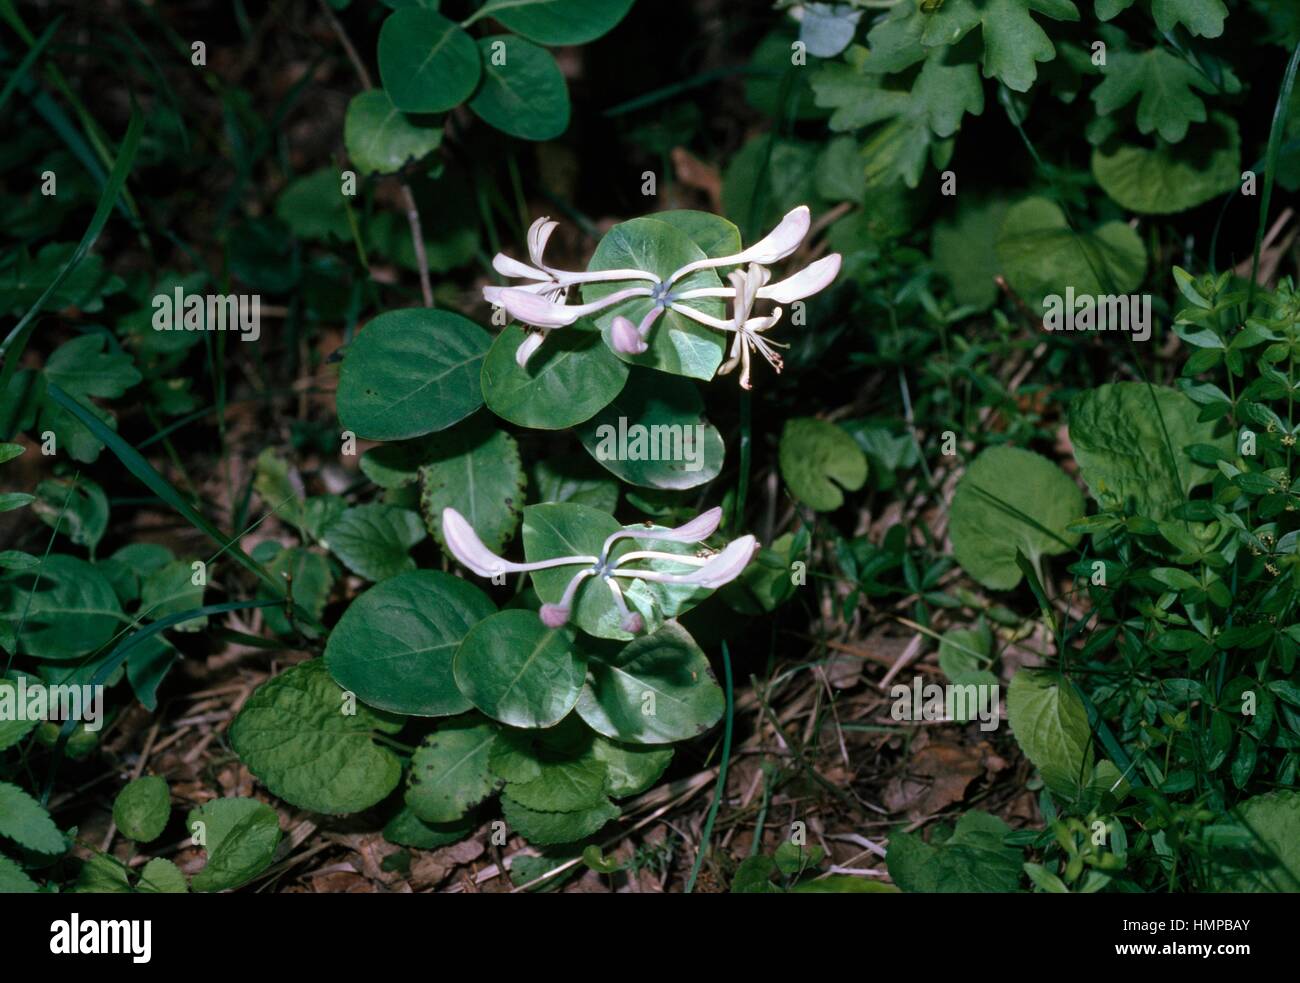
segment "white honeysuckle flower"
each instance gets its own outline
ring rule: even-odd
[[[755,263],[746,270],[735,270],[729,276],[735,295],[734,320],[725,330],[735,331],[728,361],[718,368],[718,375],[730,374],[739,363],[741,367],[740,386],[747,390],[753,387],[750,379],[751,353],[756,349],[779,374],[783,366],[783,360],[772,348],[788,346],[762,338],[762,333],[776,324],[782,315],[782,309],[778,307],[768,316],[749,318],[752,306],[770,277],[770,271]]]
[[[769,265],[784,259],[796,250],[806,236],[811,224],[810,211],[807,206],[801,205],[787,213],[777,227],[759,242],[738,254],[717,258],[708,258],[690,263],[674,272],[667,282],[671,283],[692,272],[703,269],[755,263]]]
[[[600,577],[609,588],[620,615],[620,628],[632,634],[644,629],[644,618],[628,606],[616,577],[679,585],[695,585],[711,589],[720,587],[739,576],[759,548],[755,537],[748,535],[733,541],[721,551],[704,556],[692,556],[654,550],[635,550],[613,559],[609,553],[621,538],[688,543],[700,543],[716,531],[722,518],[722,508],[713,508],[675,529],[661,529],[650,524],[625,527],[605,538],[600,555],[574,555],[518,564],[493,554],[482,542],[466,519],[453,508],[444,508],[442,516],[443,535],[449,550],[458,561],[476,574],[487,577],[574,565],[580,567],[569,581],[558,603],[543,605],[538,615],[547,628],[559,628],[568,621],[578,589],[589,577]],[[688,569],[680,574],[627,566],[640,560],[653,560],[678,564]]]
[[[528,245],[532,267],[499,253],[493,260],[494,269],[506,276],[531,282],[513,287],[484,287],[484,298],[523,324],[541,331],[529,333],[516,352],[516,360],[522,368],[554,329],[570,326],[582,318],[636,297],[650,297],[652,305],[637,324],[617,314],[610,327],[609,345],[619,355],[639,355],[647,351],[650,331],[665,310],[671,310],[711,329],[735,334],[728,359],[717,372],[725,375],[741,365],[741,387],[750,388],[751,353],[756,350],[780,373],[782,358],[772,349],[789,347],[760,336],[778,322],[782,312],[779,307],[766,316],[750,317],[757,299],[790,305],[827,288],[840,272],[842,256],[832,253],[781,281],[771,283],[767,265],[778,262],[796,251],[811,227],[809,207],[800,205],[786,214],[775,229],[754,245],[735,255],[697,260],[678,269],[665,280],[646,270],[624,269],[580,273],[556,270],[544,264],[543,251],[557,223],[547,218],[538,219],[529,230]],[[593,303],[567,304],[569,288],[576,283],[646,280],[652,285],[623,288]],[[732,285],[674,290],[676,282],[697,271],[730,266],[742,267],[727,276]],[[732,317],[723,319],[699,310],[686,302],[701,299],[729,299],[734,301]]]

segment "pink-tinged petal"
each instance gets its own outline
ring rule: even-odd
[[[767,265],[780,261],[795,251],[806,236],[811,224],[810,209],[805,205],[801,205],[787,213],[777,227],[763,239],[744,251],[745,261]]]
[[[799,206],[787,213],[775,229],[756,244],[736,255],[701,260],[688,264],[674,272],[668,282],[673,282],[696,270],[725,266],[733,266],[753,263],[768,265],[777,262],[794,252],[807,234],[811,224],[810,212],[807,206]]]
[[[639,612],[629,611],[620,622],[620,627],[622,630],[632,634],[640,634],[644,629],[644,619]]]
[[[529,332],[516,350],[515,359],[519,368],[526,368],[527,363],[532,356],[541,346],[545,340],[546,332]]]
[[[611,282],[626,280],[644,280],[656,283],[660,282],[660,278],[655,274],[641,269],[629,268],[596,271],[576,272],[556,270],[548,267],[546,271],[560,283],[566,286],[579,283]]]
[[[818,260],[794,275],[776,283],[761,288],[758,292],[758,297],[786,304],[814,295],[829,286],[840,272],[842,258],[839,253],[835,253]]]
[[[618,315],[613,320],[611,327],[611,348],[618,353],[629,355],[636,355],[644,353],[648,346],[639,333],[636,326],[628,318]]]
[[[455,509],[448,507],[442,513],[443,537],[450,552],[464,566],[480,576],[491,577],[507,573],[519,573],[578,564],[592,567],[599,559],[593,556],[565,556],[537,562],[519,563],[506,560],[487,548],[468,521]]]
[[[482,290],[483,299],[492,306],[497,307],[502,306],[501,294],[505,288],[498,286],[485,286]]]
[[[713,507],[679,527],[666,529],[649,526],[638,526],[626,527],[612,534],[606,539],[602,549],[602,554],[607,556],[613,543],[624,538],[633,538],[652,541],[669,541],[685,543],[696,543],[705,540],[715,532],[720,524],[723,513],[721,507]]]
[[[550,280],[551,278],[549,274],[510,257],[501,252],[494,256],[492,263],[493,268],[504,276],[512,278],[521,278],[531,280]]]
[[[758,543],[751,534],[734,541],[697,570],[682,574],[671,574],[658,571],[642,571],[629,568],[614,570],[614,576],[632,577],[646,581],[675,584],[694,585],[710,589],[718,588],[735,579],[749,564],[758,548]]]
[[[551,604],[543,604],[539,612],[540,619],[545,626],[551,629],[558,629],[568,622],[570,612],[569,608]]]
[[[554,303],[541,296],[520,288],[502,288],[498,296],[498,302],[511,317],[523,323],[540,327],[562,327],[572,325],[581,315],[576,308]]]
[[[530,258],[537,267],[544,267],[543,255],[547,244],[551,235],[559,223],[551,220],[547,217],[540,217],[530,227],[527,238]]]
[[[449,507],[443,510],[442,518],[443,536],[449,550],[461,564],[480,576],[487,577],[514,571],[519,565],[505,560],[490,551],[483,543],[467,520],[456,510]]]

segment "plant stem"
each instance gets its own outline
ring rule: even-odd
[[[714,795],[701,835],[700,843],[690,876],[685,887],[685,893],[691,894],[698,877],[722,797],[724,793],[732,741],[734,706],[732,672],[727,643],[724,640],[721,644],[724,672],[726,707],[723,745],[718,777]]]

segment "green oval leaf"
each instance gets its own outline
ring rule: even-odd
[[[597,732],[616,740],[636,744],[666,744],[700,735],[717,723],[725,708],[725,699],[705,655],[682,627],[670,622],[651,635],[638,638],[608,658],[593,657],[588,663],[588,677],[578,702],[578,714]]]
[[[1021,749],[1040,771],[1046,784],[1059,794],[1074,798],[1091,777],[1093,756],[1090,745],[1091,734],[1084,705],[1068,682],[1050,673],[1020,669],[1013,678],[1006,694],[1008,721]]]
[[[482,365],[481,384],[487,406],[497,415],[517,425],[534,429],[557,430],[570,428],[591,418],[619,394],[628,379],[629,367],[606,346],[597,327],[587,318],[570,327],[552,332],[543,346],[529,359],[526,367],[519,367],[514,354],[527,335],[520,325],[510,324],[497,336]]]
[[[400,440],[446,429],[473,413],[483,404],[479,380],[481,364],[492,340],[485,330],[462,316],[440,310],[416,308],[386,312],[371,320],[350,345],[342,365],[337,396],[339,419],[344,428],[367,440]]]
[[[532,844],[545,845],[575,842],[593,834],[621,813],[619,808],[606,800],[598,805],[586,810],[567,812],[550,812],[530,809],[517,802],[507,794],[502,794],[501,803],[504,817],[510,828]]]
[[[633,0],[488,0],[473,17],[492,17],[511,30],[538,43],[549,45],[569,45],[584,44],[606,33],[619,23],[631,8]]]
[[[471,629],[457,651],[453,665],[455,680],[462,693],[484,714],[503,723],[519,727],[549,727],[560,721],[575,705],[585,672],[585,658],[574,649],[574,635],[570,629],[550,630],[543,625],[534,611],[506,610],[485,619]]]
[[[426,823],[455,823],[493,792],[497,783],[487,764],[496,738],[496,728],[489,723],[460,723],[441,726],[423,741],[413,756],[405,801],[417,818]]]
[[[483,82],[469,104],[471,110],[487,123],[512,136],[533,141],[549,140],[559,136],[567,129],[570,116],[570,101],[565,79],[553,56],[544,49],[511,35],[498,35],[479,39],[478,44],[483,66]]]
[[[347,509],[327,526],[321,544],[329,549],[355,574],[371,581],[379,582],[414,569],[415,563],[408,550],[426,537],[426,531],[418,515],[411,510],[383,504],[373,503]]]
[[[361,175],[397,173],[408,161],[419,160],[436,150],[441,144],[443,132],[440,126],[421,126],[413,122],[395,106],[387,93],[380,88],[360,92],[350,101],[345,118],[344,139],[348,156]]]
[[[424,716],[444,716],[463,712],[471,706],[456,686],[452,671],[453,656],[471,627],[496,612],[494,604],[480,589],[460,578],[437,571],[415,571],[389,579],[359,595],[348,608],[329,638],[325,653],[326,664],[335,681],[371,706],[397,713]]]
[[[718,476],[724,463],[725,447],[718,430],[703,417],[703,399],[694,385],[688,380],[642,370],[633,371],[625,387],[605,408],[579,429],[578,436],[587,452],[607,470],[628,483],[649,488],[676,490],[694,488]]]
[[[170,815],[170,793],[166,780],[157,776],[147,776],[132,781],[118,795],[113,807],[113,820],[122,834],[131,840],[141,843],[151,842],[161,835]]]
[[[315,659],[290,669],[257,688],[229,729],[232,746],[248,768],[273,794],[300,808],[327,814],[348,814],[366,809],[383,799],[397,786],[402,770],[396,755],[372,742],[372,731],[396,732],[402,725],[348,698],[330,677],[323,660]]]
[[[47,557],[39,569],[8,574],[0,583],[0,615],[16,625],[22,622],[22,631],[17,640],[19,652],[50,660],[75,659],[99,648],[110,640],[122,621],[121,607],[109,581],[92,565],[76,557],[55,554]]]
[[[404,112],[417,113],[434,113],[449,110],[469,98],[478,84],[481,71],[479,54],[472,38],[456,24],[435,11],[417,7],[408,7],[396,11],[385,20],[381,28],[378,45],[379,70],[383,85],[395,107]]]

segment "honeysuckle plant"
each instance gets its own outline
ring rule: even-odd
[[[620,630],[634,634],[642,632],[646,623],[641,613],[629,609],[618,578],[715,590],[741,574],[757,550],[757,541],[751,534],[738,538],[719,551],[699,555],[677,554],[648,548],[613,554],[614,546],[626,539],[675,543],[701,543],[716,531],[722,518],[722,509],[716,507],[673,529],[658,528],[652,523],[624,527],[605,537],[598,555],[566,555],[525,563],[504,560],[486,547],[465,518],[453,508],[444,509],[442,519],[443,536],[451,553],[464,565],[482,578],[575,566],[580,567],[569,579],[558,602],[542,604],[538,617],[548,628],[558,628],[568,622],[577,592],[587,578],[594,576],[605,583],[618,610]],[[693,568],[686,572],[671,573],[664,570],[627,565],[640,560]]]
[[[650,302],[638,319],[614,312],[609,328],[608,344],[619,356],[640,356],[648,352],[650,334],[665,313],[671,311],[708,328],[732,336],[728,361],[717,370],[724,375],[741,366],[740,385],[751,389],[751,353],[757,352],[779,373],[783,362],[772,346],[784,347],[762,336],[780,320],[784,309],[778,305],[765,315],[750,316],[758,299],[787,305],[808,298],[829,286],[840,272],[841,256],[833,252],[781,281],[770,283],[770,266],[787,258],[799,248],[810,230],[810,209],[803,204],[789,211],[773,230],[756,244],[732,254],[692,259],[663,275],[653,270],[633,267],[567,272],[546,265],[544,249],[557,224],[546,216],[535,221],[527,234],[531,266],[499,252],[493,260],[494,269],[507,278],[531,281],[521,286],[487,286],[483,298],[533,330],[514,353],[519,366],[523,369],[551,332],[639,298]],[[569,290],[573,285],[630,283],[586,303],[569,304]],[[728,276],[731,286],[691,285],[691,274],[737,266]],[[726,299],[733,304],[731,317],[720,317],[692,301]]]

